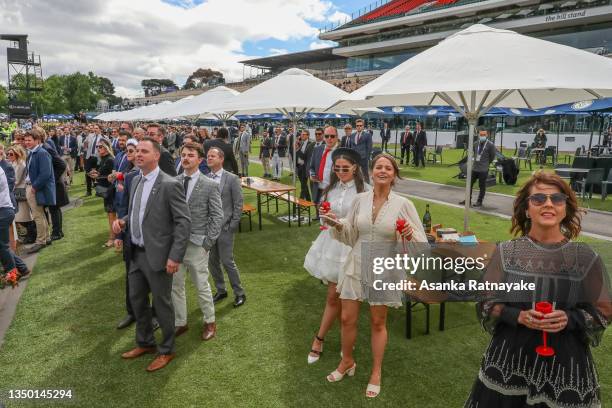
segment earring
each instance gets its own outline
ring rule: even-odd
[[[530,219],[529,213],[527,211],[526,213],[526,218],[529,219]]]

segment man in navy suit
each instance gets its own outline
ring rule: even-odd
[[[77,141],[76,136],[71,134],[71,133],[67,131],[59,137],[58,146],[59,152],[62,158],[66,163],[67,167],[66,174],[69,179],[70,184],[72,184],[73,178],[73,170],[75,167],[75,162],[78,157],[78,145]]]
[[[389,127],[388,122],[384,121],[386,122],[383,122],[383,127],[382,127],[380,132],[382,141],[382,147],[381,147],[383,151],[387,151],[388,149],[388,143],[391,137],[391,130]]]
[[[44,135],[37,129],[32,129],[25,134],[24,142],[29,152],[26,165],[27,170],[26,183],[26,197],[36,225],[37,233],[35,244],[30,248],[30,252],[37,252],[46,246],[49,235],[49,227],[44,209],[45,206],[54,206],[56,202],[55,182],[51,156],[42,146]]]
[[[372,135],[364,129],[364,123],[363,119],[356,119],[356,131],[351,136],[346,147],[352,148],[360,154],[361,158],[360,166],[363,174],[366,181],[369,180],[369,174],[368,169],[369,159],[372,152]]]

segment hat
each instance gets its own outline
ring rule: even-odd
[[[350,158],[354,163],[359,164],[361,160],[361,156],[356,150],[349,148],[343,147],[342,147],[335,149],[332,153],[332,161],[334,161],[340,156],[345,156]]]
[[[134,138],[130,138],[126,143],[126,146],[130,145],[137,146],[138,144],[138,140]]]

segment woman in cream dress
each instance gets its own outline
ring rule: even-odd
[[[20,188],[26,189],[26,152],[20,145],[15,145],[7,148],[7,157],[15,171],[15,189]],[[15,216],[15,223],[28,223],[33,221],[27,201],[18,201],[18,207]]]
[[[391,189],[399,175],[399,169],[395,160],[390,154],[383,153],[374,158],[372,168],[373,191],[361,193],[356,198],[348,215],[340,219],[331,212],[323,215],[334,220],[329,223],[333,225],[332,236],[352,248],[339,278],[337,288],[342,304],[341,322],[342,338],[342,359],[336,370],[326,377],[331,382],[340,381],[345,375],[354,376],[356,365],[352,355],[357,333],[357,324],[360,302],[370,303],[372,350],[372,370],[365,396],[372,398],[380,393],[382,362],[387,339],[386,323],[387,307],[398,307],[402,305],[400,295],[396,299],[386,302],[372,301],[362,289],[362,279],[361,264],[362,244],[375,243],[405,239],[409,241],[426,243],[427,239],[415,207],[411,201],[392,192]],[[400,234],[396,234],[396,221],[401,218],[408,221]]]
[[[341,303],[336,288],[339,273],[342,269],[348,257],[351,248],[338,240],[333,240],[329,228],[321,231],[309,250],[305,258],[304,267],[311,275],[327,284],[328,288],[325,308],[318,331],[314,338],[307,362],[312,364],[318,361],[323,349],[323,344],[325,336],[340,314]],[[330,203],[331,209],[337,216],[342,217],[347,215],[357,194],[372,189],[365,181],[359,165],[360,157],[359,153],[352,149],[346,148],[338,148],[333,151],[332,156],[333,163],[330,184],[323,192],[323,200]]]

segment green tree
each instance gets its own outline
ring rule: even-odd
[[[177,85],[170,79],[146,79],[141,81],[141,85],[145,92],[145,96],[154,96],[166,91],[166,89],[171,88],[178,89]]]
[[[7,88],[0,84],[0,112],[2,112],[6,113],[7,112],[8,98]]]

